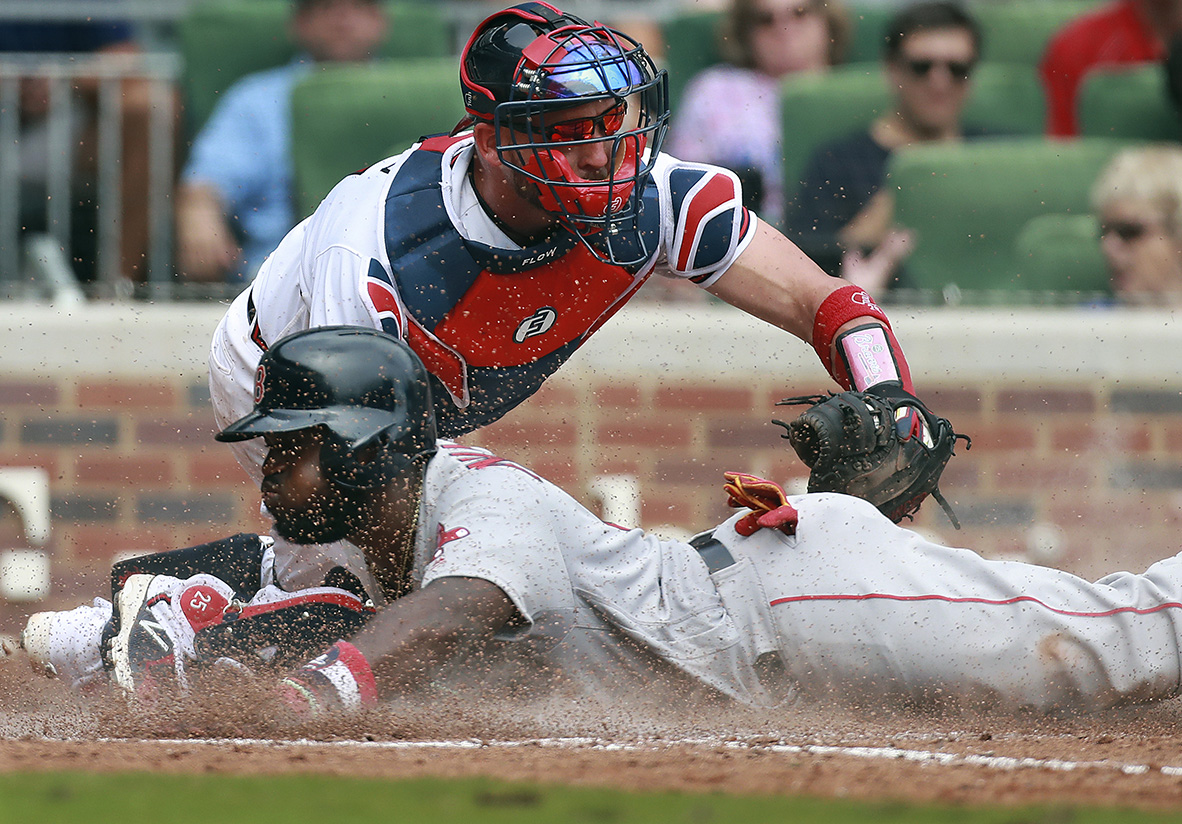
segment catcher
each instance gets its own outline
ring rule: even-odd
[[[427,374],[411,350],[395,338],[373,330],[328,326],[278,340],[260,361],[254,411],[222,430],[221,440],[262,438],[268,447],[261,493],[281,535],[299,544],[346,538],[361,548],[383,593],[380,604],[363,601],[347,577],[314,590],[286,594],[270,585],[267,540],[249,536],[135,561],[117,570],[114,604],[32,616],[23,639],[30,655],[72,681],[112,682],[140,701],[234,669],[273,675],[275,701],[299,717],[314,717],[417,691],[436,697],[487,694],[501,701],[520,695],[603,702],[659,694],[671,700],[700,694],[774,706],[796,695],[917,701],[951,698],[1016,708],[1089,708],[1173,696],[1182,680],[1182,555],[1160,561],[1142,576],[1121,571],[1093,584],[1049,567],[985,560],[972,551],[936,545],[894,524],[867,501],[828,492],[788,497],[773,483],[741,473],[726,473],[726,492],[739,513],[688,542],[669,541],[603,522],[550,482],[484,450],[437,439]]]

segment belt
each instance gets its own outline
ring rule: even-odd
[[[723,544],[714,537],[713,532],[708,532],[697,535],[688,542],[696,549],[708,568],[708,572],[712,574],[733,565],[736,561]]]

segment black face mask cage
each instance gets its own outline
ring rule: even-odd
[[[624,266],[637,264],[651,256],[639,231],[638,219],[643,193],[669,128],[668,73],[658,68],[635,40],[605,27],[572,27],[539,39],[544,51],[537,66],[531,66],[529,50],[516,76],[512,99],[496,106],[492,122],[499,159],[504,165],[533,182],[540,192],[543,207],[558,214],[563,224],[601,261]],[[588,137],[563,139],[553,128],[567,120],[570,109],[597,103],[605,104],[595,121],[617,104],[625,106],[624,121],[617,133],[605,136],[599,127]],[[611,141],[606,149],[614,172],[602,180],[587,180],[570,171],[561,151],[580,146]]]

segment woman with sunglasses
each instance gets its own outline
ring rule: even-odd
[[[1110,273],[1114,293],[1121,303],[1140,305],[1182,305],[1182,146],[1163,144],[1126,149],[1115,156],[1097,178],[1091,193],[1092,207],[1100,225],[1100,246]]]
[[[787,234],[814,260],[833,275],[843,275],[874,293],[906,281],[900,265],[910,249],[910,236],[893,225],[893,204],[886,191],[880,189],[890,155],[908,145],[945,141],[959,141],[998,133],[994,130],[962,123],[962,115],[971,93],[971,79],[982,47],[978,23],[960,6],[951,2],[926,2],[906,7],[889,22],[884,34],[884,75],[893,103],[864,129],[817,148],[804,169],[799,193],[787,209]]]
[[[781,130],[779,107],[779,83],[784,77],[800,72],[821,72],[843,61],[852,29],[848,10],[837,0],[732,0],[718,43],[725,62],[704,70],[689,81],[674,114],[668,145],[671,154],[682,159],[721,165],[738,172],[744,183],[745,204],[775,224],[783,218],[783,187],[780,156]]]

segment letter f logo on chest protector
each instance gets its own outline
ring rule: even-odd
[[[558,316],[555,309],[547,306],[538,309],[534,314],[527,318],[518,326],[513,335],[514,342],[521,343],[531,337],[544,334],[553,326]]]

